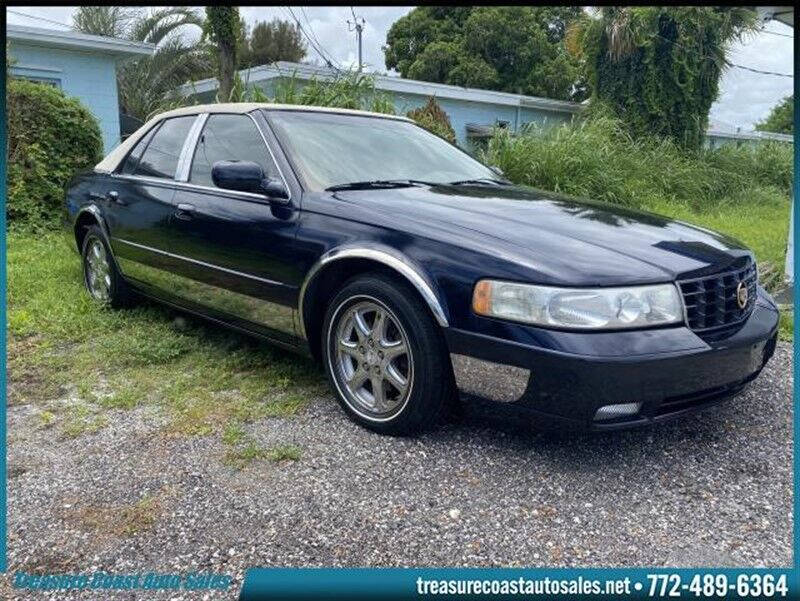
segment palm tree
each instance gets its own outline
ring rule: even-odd
[[[241,34],[242,24],[237,7],[224,5],[206,6],[206,22],[203,34],[212,42],[216,44],[217,50],[218,76],[219,85],[218,92],[218,100],[225,103],[230,99],[235,80],[238,46],[242,45]]]
[[[73,16],[73,23],[76,29],[85,33],[120,38],[126,38],[131,21],[136,17],[136,9],[130,7],[108,6],[80,6]]]
[[[153,55],[130,60],[121,64],[117,73],[120,108],[124,113],[143,120],[172,103],[176,98],[175,88],[187,81],[209,75],[213,67],[213,59],[208,45],[200,39],[204,21],[203,17],[189,7],[166,7],[153,10],[148,14],[139,9],[121,10],[117,7],[99,6],[85,6],[79,8],[72,19],[75,28],[86,33],[101,35],[112,35],[136,41],[154,44],[156,48]],[[198,34],[194,42],[184,38],[186,30],[196,28]]]

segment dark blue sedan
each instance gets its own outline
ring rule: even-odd
[[[121,308],[140,294],[321,360],[343,409],[357,422],[378,432],[410,435],[435,422],[445,407],[461,398],[478,397],[520,409],[518,414],[539,424],[595,429],[611,429],[656,422],[710,406],[741,391],[759,373],[775,349],[778,319],[777,306],[759,284],[753,253],[731,238],[654,215],[516,186],[454,146],[404,118],[348,110],[257,104],[218,104],[173,110],[152,119],[88,173],[76,177],[68,191],[66,205],[89,292],[98,302]]]

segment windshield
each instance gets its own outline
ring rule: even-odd
[[[446,183],[454,181],[497,178],[497,174],[454,146],[411,122],[375,117],[304,111],[269,111],[268,116],[285,150],[307,189],[317,191],[344,184],[377,180],[416,180],[434,183]]]

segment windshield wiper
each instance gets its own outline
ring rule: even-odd
[[[505,186],[512,185],[511,181],[506,180],[502,180],[490,178],[477,178],[475,179],[470,179],[454,181],[449,183],[449,185],[455,185],[453,186],[462,185],[492,185]]]
[[[439,185],[435,183],[420,180],[408,179],[399,179],[395,180],[370,180],[338,184],[326,188],[326,191],[359,190],[370,189],[396,188],[409,187],[420,185],[426,185],[428,186]]]

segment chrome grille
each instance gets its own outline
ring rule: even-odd
[[[690,328],[706,339],[720,339],[732,334],[748,318],[754,307],[757,294],[757,273],[755,263],[748,258],[743,266],[717,274],[678,282],[685,303],[687,322]],[[740,283],[747,287],[748,299],[743,309],[738,306],[737,290]]]

